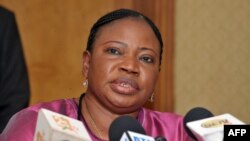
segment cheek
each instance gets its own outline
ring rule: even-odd
[[[145,69],[144,73],[143,71],[141,78],[142,76],[142,82],[146,83],[145,84],[146,89],[151,89],[153,92],[153,90],[155,87],[155,85],[157,81],[159,72],[153,69],[154,70],[150,69]]]
[[[89,70],[89,77],[90,77],[94,80],[96,81],[93,81],[99,83],[102,82],[109,80],[107,79],[110,75],[110,73],[112,68],[111,64],[113,64],[108,62],[109,61],[101,61],[104,59],[93,59],[95,60],[99,60],[97,61],[92,61],[90,65],[91,66]],[[98,81],[95,80],[100,80]]]
[[[141,73],[143,73],[145,78],[148,79],[154,80],[157,79],[157,78],[159,74],[159,68],[157,64],[150,65],[146,65],[145,64],[141,65]]]

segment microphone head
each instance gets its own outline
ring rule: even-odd
[[[146,134],[145,130],[144,129],[136,119],[130,116],[125,115],[117,118],[112,122],[110,127],[109,130],[109,140],[112,141],[119,141],[122,136],[124,132],[129,131],[130,131],[142,134]]]
[[[161,136],[157,136],[155,139],[155,141],[167,141],[167,139],[165,137]]]
[[[210,111],[204,108],[200,107],[197,107],[192,109],[185,115],[184,120],[184,127],[189,136],[196,140],[197,140],[197,139],[192,132],[187,126],[186,124],[189,122],[198,120],[207,118],[215,116],[210,112]]]

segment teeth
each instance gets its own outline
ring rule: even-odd
[[[126,87],[126,88],[130,87],[130,85],[126,83],[122,83],[120,84],[122,87]]]

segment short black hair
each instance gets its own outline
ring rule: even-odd
[[[149,26],[151,27],[157,38],[160,44],[160,64],[161,64],[163,48],[163,43],[160,31],[159,30],[155,24],[147,17],[141,13],[138,12],[130,9],[120,9],[110,12],[103,16],[99,19],[96,22],[92,27],[90,31],[90,32],[87,43],[87,51],[91,52],[93,48],[93,44],[96,38],[96,35],[99,30],[102,26],[112,22],[113,21],[120,19],[129,17],[140,18],[144,19]]]

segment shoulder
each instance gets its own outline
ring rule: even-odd
[[[58,99],[60,100],[56,100],[51,102],[45,102],[37,104],[26,109],[23,111],[32,111],[36,113],[38,113],[38,111],[42,108],[44,108],[58,113],[66,115],[72,117],[74,117],[77,112],[77,105],[74,101],[74,99]]]
[[[57,100],[49,102],[45,102],[39,103],[35,105],[29,107],[23,110],[16,114],[16,116],[22,116],[20,117],[31,115],[35,115],[36,117],[38,113],[41,108],[44,108],[52,111],[55,112],[68,116],[73,117],[73,118],[76,117],[77,111],[77,106],[73,99],[60,99],[58,100]]]
[[[1,34],[2,36],[2,32],[5,31],[5,28],[8,27],[9,24],[14,22],[15,16],[13,12],[8,9],[7,9],[4,7],[0,6],[0,20],[1,18],[0,26],[1,24],[0,28]]]
[[[143,112],[145,118],[150,118],[159,122],[164,123],[168,123],[169,125],[169,122],[179,123],[183,122],[183,116],[180,115],[175,113],[165,112],[154,111],[149,109],[145,109],[144,107]]]
[[[35,132],[37,118],[39,110],[43,108],[68,116],[75,118],[77,115],[77,107],[73,99],[60,99],[62,100],[58,100],[50,102],[40,103],[29,107],[17,113],[12,117],[4,130],[0,136],[0,140],[5,139],[9,141],[17,141],[18,139],[22,140],[31,141],[33,140],[34,130]]]
[[[14,15],[14,13],[8,9],[2,6],[0,6],[0,14],[1,12],[0,17],[5,20],[9,18],[9,17],[13,17]]]

